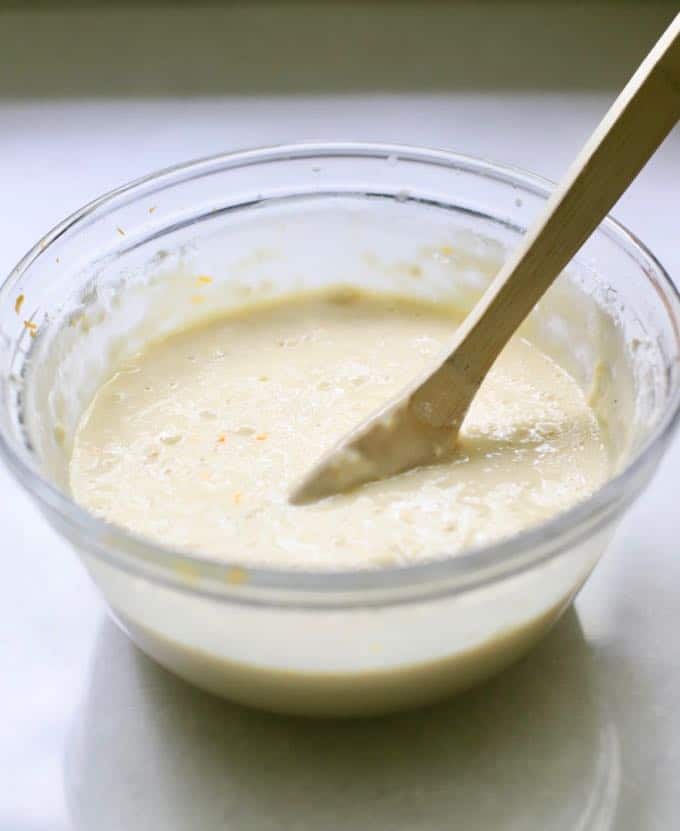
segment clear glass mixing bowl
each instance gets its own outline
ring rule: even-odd
[[[452,153],[397,146],[357,144],[310,144],[233,153],[182,165],[129,184],[88,205],[45,236],[14,269],[0,290],[0,453],[54,528],[72,543],[118,621],[140,647],[165,666],[206,689],[253,706],[309,715],[373,714],[425,703],[478,681],[514,661],[557,619],[594,567],[621,516],[652,475],[677,423],[680,394],[680,302],[670,279],[653,255],[616,221],[607,219],[526,323],[532,337],[561,360],[600,408],[616,456],[612,478],[587,501],[543,524],[504,541],[424,564],[361,572],[308,572],[248,567],[235,540],[233,562],[223,563],[157,545],[106,523],[74,504],[67,490],[69,444],[80,414],[116,359],[140,347],[144,338],[199,318],[207,309],[182,293],[181,274],[210,272],[218,283],[211,311],[257,296],[338,283],[451,299],[469,308],[546,199],[551,184],[523,172]]]

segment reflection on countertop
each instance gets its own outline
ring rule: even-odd
[[[148,660],[108,621],[100,631],[88,690],[69,739],[64,783],[75,829],[105,831],[125,828],[274,830],[399,829],[503,829],[605,831],[613,827],[620,780],[619,741],[595,681],[591,652],[584,639],[576,613],[571,609],[543,642],[528,657],[493,681],[438,706],[402,715],[363,721],[309,721],[263,714],[234,705],[194,689]]]

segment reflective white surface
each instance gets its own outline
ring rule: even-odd
[[[614,544],[570,611],[544,643],[519,665],[478,690],[423,712],[364,723],[311,723],[257,714],[211,698],[168,675],[135,650],[115,628],[74,556],[53,534],[3,469],[0,473],[0,778],[0,829],[10,831],[235,829],[239,831],[367,829],[577,829],[581,831],[671,829],[680,826],[680,649],[680,522],[677,495],[680,479],[680,445],[676,441],[656,479],[622,525]],[[370,61],[343,95],[337,74],[329,73],[331,94],[294,96],[272,82],[275,98],[262,87],[218,97],[214,79],[206,87],[214,98],[184,100],[161,95],[175,89],[168,69],[200,86],[189,65],[196,53],[203,72],[218,44],[208,36],[228,14],[214,10],[200,18],[176,10],[164,24],[180,44],[183,26],[205,33],[186,53],[162,54],[163,38],[148,47],[146,65],[139,44],[132,44],[133,74],[126,56],[124,35],[132,14],[77,13],[74,17],[23,13],[0,18],[0,53],[20,41],[25,64],[12,80],[0,58],[0,268],[3,275],[43,231],[82,203],[123,181],[174,162],[232,148],[308,138],[386,140],[454,148],[557,176],[613,98],[612,68],[631,66],[667,15],[648,6],[633,29],[642,43],[602,63],[602,78],[584,77],[575,53],[573,89],[540,88],[541,70],[526,58],[526,83],[514,69],[510,83],[503,79],[503,55],[497,56],[498,90],[488,69],[479,90],[455,79],[464,59],[451,55],[452,88],[419,80],[409,93],[373,91]],[[680,276],[680,134],[677,129],[614,212],[648,243],[677,280]],[[95,82],[73,87],[62,66],[66,55],[76,62],[101,47],[108,91],[133,97],[92,98]],[[464,6],[470,38],[484,39],[487,11],[476,11]],[[39,29],[53,35],[54,55],[43,56],[29,34]],[[293,58],[292,51],[259,65],[259,76],[275,78],[282,59]],[[560,27],[575,11],[544,13],[543,26]],[[536,34],[535,11],[525,4],[516,11]],[[611,31],[603,11],[593,15],[595,34]],[[379,51],[374,60],[377,87],[389,57]],[[403,33],[421,16],[400,11],[398,25]],[[437,40],[431,71],[441,71],[443,45]],[[304,9],[296,8],[287,25],[304,22]],[[115,65],[126,82],[116,87]],[[34,97],[20,101],[24,84]],[[316,92],[324,92],[322,67]],[[80,76],[96,72],[84,63]]]

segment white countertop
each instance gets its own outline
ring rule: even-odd
[[[4,470],[0,470],[0,522],[3,565],[0,590],[0,831],[232,829],[238,831],[463,829],[669,831],[680,826],[680,565],[678,503],[680,444],[676,442],[655,480],[624,521],[614,544],[570,611],[544,643],[519,665],[477,690],[426,711],[362,724],[309,723],[253,713],[197,692],[145,659],[116,629],[74,555],[53,533]],[[224,9],[205,12],[198,35],[195,14],[173,9],[174,55],[163,51],[163,35],[146,52],[138,38],[128,45],[124,34],[136,12],[52,14],[0,14],[0,53],[23,62],[10,78],[0,56],[0,273],[4,274],[48,227],[92,197],[124,181],[173,162],[238,147],[305,139],[372,139],[455,148],[557,176],[612,99],[614,69],[628,69],[673,8],[639,8],[629,30],[645,33],[632,58],[625,50],[598,64],[586,45],[610,27],[604,10],[593,15],[595,32],[586,31],[585,63],[603,67],[600,81],[576,67],[571,89],[554,60],[547,81],[530,59],[523,73],[504,77],[502,57],[477,90],[456,70],[470,60],[470,47],[450,59],[461,83],[426,83],[422,62],[439,72],[448,45],[437,39],[430,56],[424,45],[414,83],[377,93],[370,84],[395,55],[380,53],[344,89],[338,66],[299,96],[280,83],[278,62],[258,63],[257,83],[240,95],[231,78],[222,93],[212,77],[208,97],[196,97],[194,58],[204,71],[219,47],[209,33],[231,19]],[[614,211],[680,280],[680,133],[677,129]],[[547,5],[544,25],[572,26],[563,38],[583,45],[575,5]],[[387,40],[422,24],[422,12],[397,4],[400,29],[387,31]],[[469,31],[487,32],[485,13],[461,3]],[[103,98],[86,63],[102,48]],[[322,24],[306,7],[294,6],[303,33]],[[334,22],[362,13],[358,5],[334,4]],[[534,5],[513,4],[519,18],[535,27]],[[191,49],[177,51],[184,25],[191,26]],[[169,66],[182,81],[162,85]],[[261,4],[253,19],[265,27]],[[333,59],[346,54],[334,42]]]

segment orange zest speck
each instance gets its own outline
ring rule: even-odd
[[[207,285],[212,283],[213,282],[213,278],[211,276],[207,275],[199,275],[196,279],[199,284],[202,284]]]
[[[242,496],[241,492],[237,491],[233,493],[233,498],[234,504],[239,505],[241,502]]]
[[[241,568],[237,567],[233,567],[228,570],[227,576],[227,582],[233,585],[239,585],[247,581],[247,574],[245,570]]]
[[[223,433],[219,435],[217,439],[217,443],[224,444],[226,441],[227,437],[225,433]]]
[[[34,337],[38,328],[37,324],[29,320],[25,320],[24,323],[25,328],[28,329],[30,334]]]
[[[14,308],[16,313],[19,314],[25,298],[24,293],[18,295],[15,301]]]
[[[268,434],[264,432],[256,435],[255,437],[257,441],[263,441],[267,439],[268,438]]]
[[[149,207],[148,212],[149,214],[153,214],[155,212],[156,208],[156,206],[151,206],[153,207]]]

